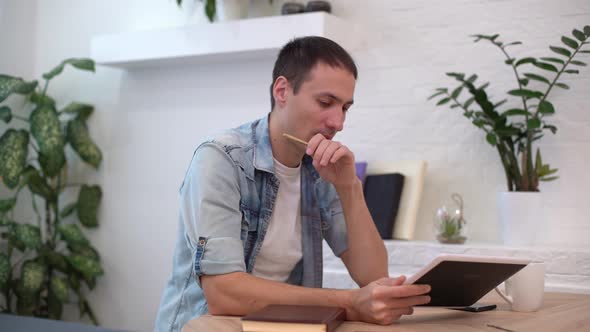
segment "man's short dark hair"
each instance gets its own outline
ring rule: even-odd
[[[347,70],[357,79],[358,72],[354,61],[347,51],[335,42],[327,38],[315,36],[296,38],[285,45],[280,51],[274,66],[272,77],[272,82],[270,88],[271,106],[271,110],[274,109],[275,103],[273,92],[273,87],[274,83],[279,76],[283,76],[289,81],[293,88],[293,92],[296,94],[304,81],[308,79],[310,71],[318,62],[322,62],[333,67],[343,68]]]

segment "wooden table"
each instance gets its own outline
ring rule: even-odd
[[[494,293],[490,293],[480,300],[481,303],[494,303],[498,305],[497,310],[475,313],[432,307],[416,307],[413,315],[404,317],[399,321],[389,326],[383,326],[359,322],[345,322],[335,332],[372,332],[391,331],[402,332],[425,331],[475,331],[516,332],[531,331],[535,332],[554,331],[560,332],[579,331],[590,331],[590,295],[559,293],[545,293],[543,308],[535,313],[522,313],[510,311],[510,307]],[[240,317],[204,315],[187,323],[181,331],[186,332],[220,331],[229,332],[237,332],[241,331]]]

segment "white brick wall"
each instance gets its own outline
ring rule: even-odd
[[[439,254],[445,253],[493,256],[515,257],[530,259],[536,261],[542,261],[546,263],[546,270],[545,287],[546,291],[554,291],[590,294],[590,250],[554,248],[511,248],[503,246],[474,244],[458,245],[449,245],[430,242],[411,241],[384,241],[388,252],[389,273],[392,277],[403,275],[410,276],[428,263]],[[346,268],[340,259],[334,255],[328,245],[324,241],[324,287],[331,288],[354,288],[358,287],[347,272]]]
[[[358,159],[426,159],[429,164],[417,233],[418,240],[431,240],[430,226],[435,209],[453,192],[460,192],[465,199],[470,242],[497,242],[495,192],[505,189],[503,174],[496,152],[484,142],[483,135],[455,110],[435,109],[434,104],[425,100],[434,88],[453,83],[443,75],[449,71],[476,72],[489,81],[494,95],[498,96],[513,87],[510,74],[497,50],[484,44],[473,44],[467,36],[474,33],[501,33],[504,40],[522,40],[526,46],[514,49],[517,55],[548,55],[547,44],[558,44],[561,35],[590,22],[590,2],[586,0],[515,0],[511,1],[475,0],[428,1],[424,0],[331,0],[334,14],[360,26],[363,31],[360,49],[353,52],[360,70],[354,105],[350,112],[344,131],[337,137],[352,148]],[[169,274],[177,222],[177,191],[195,146],[209,133],[264,115],[268,109],[268,90],[274,58],[243,63],[216,64],[194,67],[170,67],[128,72],[99,67],[95,76],[77,72],[67,68],[48,90],[64,104],[72,100],[93,103],[97,109],[90,123],[90,132],[104,151],[104,161],[100,173],[93,178],[103,186],[104,198],[101,210],[101,226],[88,234],[102,254],[106,272],[90,298],[102,323],[107,327],[145,331],[150,330],[164,283]],[[78,0],[29,1],[27,11],[1,0],[0,43],[5,61],[0,61],[0,72],[30,77],[31,71],[38,77],[65,58],[89,56],[92,35],[184,24],[188,22],[204,22],[199,11],[179,11],[173,1],[150,0],[106,1]],[[590,227],[590,206],[585,188],[590,188],[590,174],[586,171],[590,161],[590,111],[590,68],[586,67],[579,76],[565,80],[573,86],[570,91],[556,91],[553,99],[558,114],[554,117],[560,132],[543,138],[544,159],[560,170],[561,180],[543,186],[548,243],[565,242],[571,246],[589,249]],[[554,280],[565,283],[577,274],[564,274]],[[73,172],[73,180],[86,172],[83,166]],[[201,6],[200,2],[187,1],[187,9]],[[14,38],[24,31],[26,38]]]

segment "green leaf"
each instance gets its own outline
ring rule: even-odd
[[[529,63],[533,63],[533,65],[536,61],[536,59],[532,57],[526,57],[521,59],[516,62],[515,67],[517,67],[524,64]]]
[[[92,105],[74,102],[72,102],[59,112],[60,113],[67,113],[74,114],[80,119],[85,122],[93,112],[94,111],[94,107]]]
[[[94,248],[89,244],[81,245],[83,244],[70,244],[72,245],[68,245],[68,249],[69,249],[71,253],[73,253],[88,257],[97,261],[100,261],[100,256],[96,249]]]
[[[463,86],[460,86],[458,87],[452,91],[451,96],[452,99],[456,99],[460,94],[463,88]]]
[[[549,102],[545,100],[540,103],[538,108],[540,113],[545,115],[550,114],[554,114],[555,112],[555,110],[552,104]]]
[[[582,50],[580,51],[578,52],[580,53],[590,53],[590,50]]]
[[[505,99],[501,101],[495,104],[494,103],[494,108],[497,108],[507,102],[507,99]]]
[[[83,234],[78,226],[74,224],[62,224],[58,226],[58,230],[60,234],[67,243],[73,245],[87,245],[89,242]]]
[[[567,69],[569,70],[564,70],[565,73],[572,74],[579,74],[579,70],[573,70]]]
[[[556,134],[557,130],[557,127],[553,125],[545,125],[544,124],[543,129],[548,129],[554,134]]]
[[[524,116],[530,113],[523,109],[510,109],[501,114],[503,116]]]
[[[583,30],[587,37],[590,37],[590,26],[586,25],[588,26],[584,26]]]
[[[514,96],[532,98],[539,98],[539,99],[543,97],[543,93],[538,91],[534,91],[526,89],[514,89],[516,90],[511,90],[507,93]]]
[[[48,200],[53,201],[55,197],[53,190],[49,186],[44,178],[40,175],[38,170],[33,167],[29,165],[25,169],[22,174],[23,174],[23,185],[28,185],[28,186],[32,193],[36,194]]]
[[[543,57],[540,59],[549,62],[551,62],[561,64],[565,64],[565,61],[558,58],[550,57]]]
[[[503,137],[507,137],[520,134],[520,130],[518,128],[508,127],[507,128],[497,129],[495,131],[499,136]]]
[[[5,121],[3,122],[8,123],[10,122],[12,118],[12,114],[11,109],[7,106],[1,106],[0,109],[0,120]]]
[[[91,165],[95,168],[98,168],[102,159],[102,154],[100,150],[90,137],[85,122],[79,118],[69,121],[67,125],[67,140],[80,157],[87,163]]]
[[[568,50],[564,48],[560,47],[550,46],[550,49],[554,52],[558,54],[562,55],[569,58],[571,56],[571,52]]]
[[[215,15],[216,11],[216,1],[214,0],[206,0],[205,7],[205,13],[211,23],[212,21],[213,23]]]
[[[0,176],[8,188],[13,189],[18,185],[20,175],[25,166],[28,153],[29,135],[25,129],[17,130],[10,128],[0,138]]]
[[[573,60],[569,62],[571,63],[569,64],[571,64],[579,66],[587,66],[587,64],[581,61]]]
[[[584,33],[583,32],[576,29],[575,28],[572,32],[572,35],[581,42],[584,42],[586,39],[586,37]]]
[[[471,122],[476,126],[476,127],[481,128],[486,124],[486,121],[481,119],[477,119]]]
[[[62,209],[61,214],[60,212],[60,217],[63,219],[70,215],[70,214],[74,212],[77,207],[77,202],[74,202],[70,203]]]
[[[463,107],[466,109],[472,104],[475,99],[475,97],[473,97],[469,98],[464,104]]]
[[[519,83],[523,86],[527,86],[529,82],[529,79],[525,78],[521,79],[519,79]]]
[[[446,91],[437,91],[437,92],[427,98],[427,100],[430,100],[438,96],[446,93]]]
[[[544,77],[543,76],[532,73],[525,73],[524,76],[530,79],[542,82],[548,84],[550,84],[550,81]]]
[[[54,99],[46,95],[39,94],[35,92],[33,93],[32,93],[30,97],[30,101],[35,104],[39,107],[44,106],[55,107],[56,103]]]
[[[540,178],[539,179],[540,181],[544,181],[546,182],[555,180],[559,178],[558,176],[553,176],[555,177],[550,177],[544,178],[546,177]]]
[[[4,253],[0,253],[0,290],[5,290],[9,282],[11,273],[12,273],[12,270],[9,257],[5,254]]]
[[[80,221],[84,226],[89,227],[94,227],[98,226],[98,222],[97,215],[102,196],[102,192],[100,187],[96,185],[91,186],[83,185],[79,192],[77,213]]]
[[[71,58],[65,60],[49,72],[42,75],[43,79],[49,80],[60,74],[63,70],[66,64],[69,64],[78,69],[90,71],[95,72],[95,64],[93,60],[84,58]]]
[[[6,199],[0,200],[0,213],[5,213],[12,209],[16,204],[16,198],[8,198],[10,199]]]
[[[88,257],[76,254],[68,256],[68,260],[71,265],[75,270],[79,272],[86,278],[90,278],[99,276],[104,273],[101,266],[99,262]]]
[[[69,291],[68,286],[67,280],[63,278],[58,277],[54,275],[51,280],[50,283],[50,289],[56,297],[60,302],[64,302],[68,300]]]
[[[512,65],[514,62],[515,58],[510,58],[506,60],[505,59],[505,64],[510,65]]]
[[[0,102],[2,102],[9,96],[14,93],[25,95],[30,93],[34,90],[37,85],[37,81],[27,82],[21,78],[0,74]]]
[[[474,74],[470,76],[466,81],[470,83],[474,83],[477,79],[478,76],[475,74]]]
[[[486,136],[486,138],[487,142],[493,146],[496,146],[497,144],[497,138],[494,134],[490,133],[489,132]]]
[[[68,264],[66,257],[62,254],[58,252],[52,251],[47,251],[43,254],[46,256],[48,264],[53,268],[67,274],[71,271]]]
[[[15,230],[15,234],[16,238],[24,244],[26,248],[33,249],[37,249],[41,247],[42,243],[40,230],[38,226],[34,226],[29,224],[17,224]]]
[[[558,72],[558,69],[553,65],[547,63],[539,62],[534,62],[533,65],[544,70],[555,72]]]
[[[53,107],[47,106],[39,106],[31,114],[30,118],[31,128],[31,132],[39,147],[39,161],[46,175],[53,177],[57,175],[65,164],[65,155],[64,150],[65,140],[61,129],[61,125],[56,111]]]
[[[519,41],[514,41],[516,42],[511,42],[504,45],[504,47],[506,47],[514,45],[520,45],[523,43]]]
[[[46,267],[40,263],[32,260],[27,260],[22,266],[20,283],[21,281],[21,290],[26,294],[30,294],[38,292],[41,288],[45,278],[46,271]]]
[[[555,83],[555,86],[557,86],[563,89],[567,89],[571,88],[566,84],[562,83]]]
[[[530,129],[535,129],[540,127],[541,125],[541,121],[537,118],[531,118],[533,119],[529,119],[527,123],[527,128]]]
[[[448,98],[444,98],[439,101],[436,105],[438,106],[443,105],[449,102],[451,99],[447,97]]]
[[[566,45],[570,47],[575,50],[576,49],[578,48],[579,44],[574,40],[565,36],[562,36],[561,41]]]

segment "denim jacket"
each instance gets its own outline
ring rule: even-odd
[[[227,131],[203,143],[197,148],[180,189],[180,207],[178,237],[173,260],[173,270],[162,297],[155,327],[156,331],[179,331],[190,320],[208,312],[207,303],[200,285],[200,276],[242,272],[251,273],[265,236],[276,199],[279,183],[274,171],[267,116],[263,118]],[[320,178],[312,163],[311,157],[306,155],[302,160],[301,175],[301,200],[302,258],[292,271],[287,283],[309,287],[322,287],[322,239],[326,240],[336,256],[340,256],[347,248],[346,226],[340,201],[334,187]]]

